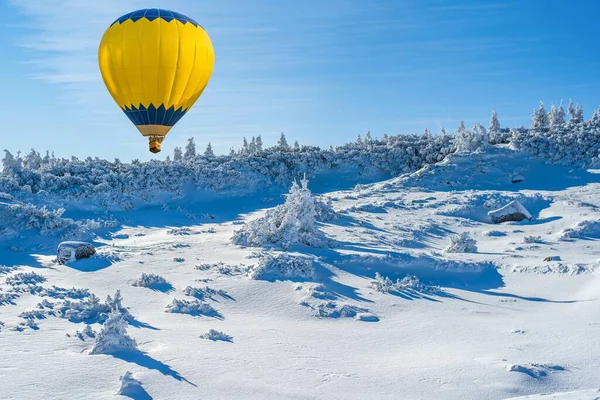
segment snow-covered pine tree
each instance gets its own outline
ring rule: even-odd
[[[110,312],[108,319],[104,323],[101,330],[96,337],[95,342],[90,354],[113,354],[121,352],[133,352],[137,351],[137,342],[127,334],[127,321],[121,313],[115,310]]]
[[[263,142],[261,136],[262,135],[258,135],[256,139],[256,150],[259,154],[260,153],[263,151]]]
[[[294,145],[294,151],[300,151],[300,146],[297,140],[295,140]]]
[[[14,157],[10,151],[5,149],[5,155],[2,161],[3,172],[8,174],[9,173],[14,174],[18,173],[22,170],[22,166],[20,162]]]
[[[549,126],[549,120],[547,112],[545,109],[543,101],[541,101],[538,109],[534,109],[532,116],[532,120],[531,129],[538,130],[546,130]]]
[[[594,127],[600,127],[600,108],[595,110],[594,111],[590,120],[589,121],[589,125],[593,126]]]
[[[256,148],[256,138],[253,136],[250,142],[248,147],[248,151],[250,155],[255,155],[257,151]]]
[[[490,142],[494,144],[499,143],[501,140],[501,134],[500,130],[501,128],[496,110],[493,110],[492,113],[489,123],[488,131],[489,135]]]
[[[174,148],[173,161],[176,162],[181,162],[183,159],[183,155],[182,150],[180,147],[176,147]]]
[[[240,152],[242,155],[246,155],[249,154],[249,147],[248,142],[246,138],[247,137],[243,137],[243,144],[241,149]]]
[[[301,187],[294,181],[284,204],[267,211],[264,217],[251,221],[235,232],[232,238],[233,243],[244,246],[263,246],[271,244],[279,245],[285,249],[296,243],[302,243],[309,246],[316,247],[326,246],[327,241],[324,235],[318,228],[316,224],[317,216],[317,211],[314,198],[308,188],[308,181],[305,176],[301,181]]]
[[[204,153],[204,156],[208,158],[214,158],[215,156],[211,143],[212,142],[209,142]]]
[[[192,138],[189,138],[187,144],[185,148],[184,159],[186,160],[190,160],[196,157],[196,147],[193,136]]]
[[[287,150],[289,149],[289,145],[287,141],[286,137],[283,132],[282,132],[278,142],[278,148],[283,150]]]
[[[562,104],[557,107],[553,104],[552,103],[551,110],[549,116],[549,124],[550,128],[555,129],[561,128],[564,125],[565,121],[565,114]]]

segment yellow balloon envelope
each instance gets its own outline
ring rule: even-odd
[[[160,145],[171,128],[186,114],[203,92],[208,83],[212,73],[215,59],[213,46],[207,32],[195,21],[177,12],[159,9],[143,9],[125,15],[116,20],[105,32],[101,41],[98,52],[98,61],[103,80],[111,96],[138,129],[142,135],[149,138],[151,152],[156,153],[160,152]]]

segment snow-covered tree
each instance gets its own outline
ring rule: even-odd
[[[278,148],[281,149],[285,149],[285,150],[289,149],[289,145],[287,141],[286,137],[283,132],[282,132],[278,142]]]
[[[493,110],[492,113],[489,124],[488,131],[490,135],[494,135],[500,132],[500,128],[501,128],[496,110]]]
[[[184,159],[189,160],[190,160],[196,157],[196,146],[194,140],[194,138],[189,138],[187,144],[185,148]]]
[[[174,148],[173,161],[176,162],[181,162],[183,159],[183,155],[182,150],[180,147],[176,147]]]
[[[582,107],[578,104],[574,105],[573,101],[570,98],[568,109],[568,114],[570,118],[568,122],[569,125],[571,125],[583,123],[584,119],[583,111]]]
[[[463,232],[457,236],[451,237],[450,243],[443,251],[447,253],[477,253],[477,248],[476,241],[470,237],[470,236],[467,232]]]
[[[253,136],[250,142],[248,147],[248,151],[250,155],[255,155],[257,151],[256,146],[256,138]]]
[[[231,157],[235,156],[236,153],[234,147],[231,147],[230,149],[229,156]]]
[[[244,246],[253,246],[278,245],[286,249],[294,244],[299,243],[314,247],[324,247],[327,243],[326,238],[316,225],[317,213],[315,201],[308,187],[308,180],[303,178],[300,186],[294,181],[284,204],[268,211],[264,217],[251,221],[234,233],[232,239],[233,243]]]
[[[589,124],[594,127],[600,127],[600,109],[596,109],[593,113],[591,119],[589,120]]]
[[[246,155],[250,154],[249,153],[249,145],[247,140],[246,137],[243,137],[243,143],[241,151],[241,154]]]
[[[565,121],[565,113],[561,103],[558,108],[553,104],[552,103],[551,110],[549,116],[549,124],[550,128],[556,129],[560,128],[564,125]]]
[[[300,146],[297,140],[295,140],[294,145],[294,150],[296,151],[300,151]]]
[[[128,335],[127,330],[128,322],[121,313],[117,311],[112,311],[107,319],[104,323],[101,330],[96,337],[95,342],[90,354],[113,354],[123,352],[133,352],[137,351],[137,344],[135,340]]]
[[[483,150],[489,145],[489,139],[486,130],[481,124],[475,124],[471,130],[467,130],[464,125],[464,121],[461,120],[454,138],[454,143],[457,153],[469,153]]]
[[[4,149],[5,155],[2,161],[3,171],[5,173],[17,173],[21,171],[22,167],[21,163],[13,156],[11,152],[5,149],[5,151]]]
[[[36,151],[32,148],[31,150],[24,159],[24,164],[25,168],[32,170],[36,170],[39,169],[42,163],[42,158],[39,152]]]
[[[204,156],[208,158],[214,158],[215,156],[211,143],[212,142],[209,142],[204,153]]]
[[[532,120],[531,129],[540,130],[547,129],[549,126],[549,120],[548,115],[543,102],[540,102],[540,105],[538,109],[534,109],[532,116]]]
[[[263,142],[261,136],[262,135],[258,135],[256,139],[256,150],[259,154],[260,153],[263,151]]]
[[[361,135],[359,134],[357,135],[356,144],[360,146],[364,145],[363,144],[363,141]]]

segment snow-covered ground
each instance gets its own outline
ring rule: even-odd
[[[310,203],[310,195],[298,186],[283,207],[269,210],[224,197],[208,201],[179,199],[175,207],[143,207],[117,214],[67,210],[71,217],[90,220],[74,229],[57,215],[52,226],[74,232],[78,239],[93,240],[97,255],[61,266],[54,259],[59,237],[39,235],[36,229],[15,231],[0,244],[0,394],[2,399],[101,399],[130,397],[137,399],[478,399],[596,399],[600,397],[600,200],[600,175],[597,171],[549,164],[500,145],[481,153],[451,155],[442,161],[392,179],[340,191],[321,190],[317,205]],[[518,199],[534,219],[494,224],[487,213]],[[268,204],[282,204],[286,199],[276,198]]]

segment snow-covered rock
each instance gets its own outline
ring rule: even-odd
[[[494,223],[500,223],[510,221],[516,221],[516,222],[525,220],[529,221],[533,219],[532,215],[528,212],[526,208],[517,200],[513,200],[505,206],[501,208],[488,212],[488,214]]]
[[[97,253],[93,245],[89,243],[77,241],[65,241],[60,243],[57,249],[57,260],[59,264],[64,264],[85,258],[88,258]]]

